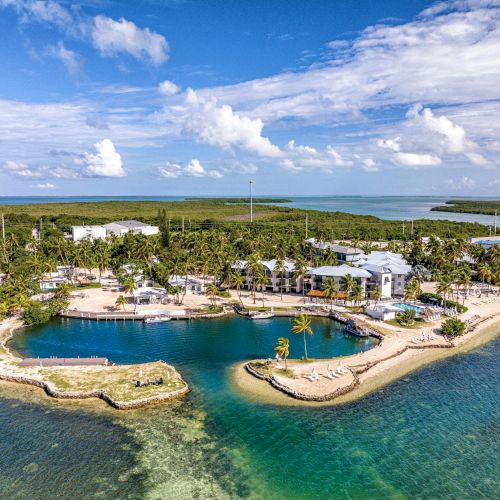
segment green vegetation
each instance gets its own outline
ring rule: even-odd
[[[250,198],[240,197],[213,198],[192,197],[188,197],[184,200],[189,201],[209,201],[213,203],[226,204],[250,204]],[[261,204],[270,203],[284,203],[291,202],[291,199],[281,198],[252,198],[253,203]]]
[[[415,323],[416,311],[413,309],[406,309],[396,315],[397,320],[401,326],[410,327],[414,325]]]
[[[417,299],[422,302],[427,303],[431,302],[431,299],[435,299],[435,302],[440,305],[447,308],[456,308],[458,313],[462,313],[467,312],[468,308],[462,304],[458,302],[450,300],[446,300],[440,295],[435,293],[425,292],[418,295]]]
[[[293,323],[291,330],[293,334],[303,334],[304,350],[304,359],[306,360],[308,359],[307,352],[306,337],[306,333],[311,336],[314,336],[311,326],[311,321],[307,315],[300,315],[294,318]]]
[[[495,215],[495,212],[500,212],[500,200],[448,200],[444,206],[439,206],[431,208],[432,211],[448,212],[467,213],[476,214]]]
[[[277,344],[274,348],[274,351],[279,357],[284,359],[285,363],[285,369],[287,372],[288,368],[287,363],[287,359],[289,355],[289,338],[279,337],[277,340]]]
[[[463,334],[465,330],[465,325],[460,319],[456,318],[448,318],[443,324],[441,330],[444,336],[453,337],[458,336]]]
[[[30,301],[24,308],[22,318],[27,325],[39,325],[48,322],[52,316],[55,316],[68,307],[68,302],[64,299],[56,296],[45,303],[38,301]]]

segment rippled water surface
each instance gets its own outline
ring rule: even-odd
[[[234,391],[229,380],[229,368],[233,362],[248,357],[269,355],[277,335],[287,335],[290,324],[285,318],[258,323],[236,318],[213,321],[180,322],[152,325],[125,322],[101,323],[69,320],[56,322],[17,335],[13,347],[28,355],[104,355],[117,362],[135,362],[161,358],[175,364],[191,384],[192,392],[184,399],[143,411],[119,412],[102,408],[97,411],[28,399],[16,399],[6,394],[0,401],[0,426],[5,430],[0,445],[0,491],[3,497],[51,498],[57,495],[76,498],[497,498],[499,494],[497,466],[500,449],[498,437],[498,388],[500,341],[496,341],[476,351],[436,363],[400,380],[362,400],[342,407],[285,407],[254,403]],[[311,356],[332,356],[351,353],[370,347],[366,340],[345,336],[334,322],[314,321],[315,336],[308,343]],[[301,355],[301,338],[292,338],[292,356]]]

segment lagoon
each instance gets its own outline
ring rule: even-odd
[[[21,331],[10,345],[27,356],[104,355],[117,362],[138,362],[161,358],[176,365],[193,389],[183,400],[140,411],[120,413],[110,409],[89,410],[8,398],[0,400],[0,422],[7,431],[0,443],[0,492],[5,496],[55,496],[119,498],[447,498],[493,497],[497,494],[496,469],[498,454],[498,387],[500,340],[475,351],[439,362],[418,371],[357,402],[342,406],[321,407],[279,406],[252,401],[235,390],[231,383],[230,368],[235,361],[270,355],[277,335],[288,336],[290,322],[283,318],[259,322],[233,317],[214,320],[147,325],[136,322],[99,322],[57,319],[43,326]],[[371,340],[345,336],[340,325],[329,320],[313,320],[315,336],[307,343],[311,356],[332,356],[356,352],[372,346]],[[292,337],[292,357],[301,355],[301,337]]]

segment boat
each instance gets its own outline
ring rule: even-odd
[[[167,316],[155,316],[153,317],[148,317],[143,320],[146,323],[159,323],[166,322],[171,320],[171,318]]]
[[[262,319],[268,319],[274,317],[274,313],[272,312],[253,312],[255,313],[250,313],[248,317],[253,320]]]

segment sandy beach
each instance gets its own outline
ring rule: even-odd
[[[472,323],[472,331],[450,341],[441,336],[429,332],[435,329],[435,325],[412,329],[406,329],[384,324],[384,338],[380,344],[365,352],[346,357],[330,359],[317,359],[306,362],[295,360],[288,360],[288,368],[294,371],[295,378],[285,376],[281,370],[272,369],[272,380],[260,380],[248,372],[247,362],[239,363],[232,367],[232,382],[235,389],[260,402],[287,405],[328,405],[345,403],[359,398],[429,363],[473,349],[497,337],[500,333],[500,301],[474,306],[475,299],[471,299],[466,304],[470,309],[460,317],[464,321],[477,315],[479,319]],[[329,370],[336,369],[340,366],[346,367],[349,373],[333,378],[328,378]],[[426,341],[416,343],[411,340],[424,334],[436,337]],[[304,377],[313,373],[319,374],[319,380],[314,382]],[[310,398],[314,400],[304,401],[296,397]],[[379,322],[369,321],[376,328]],[[314,401],[325,397],[326,401]]]

